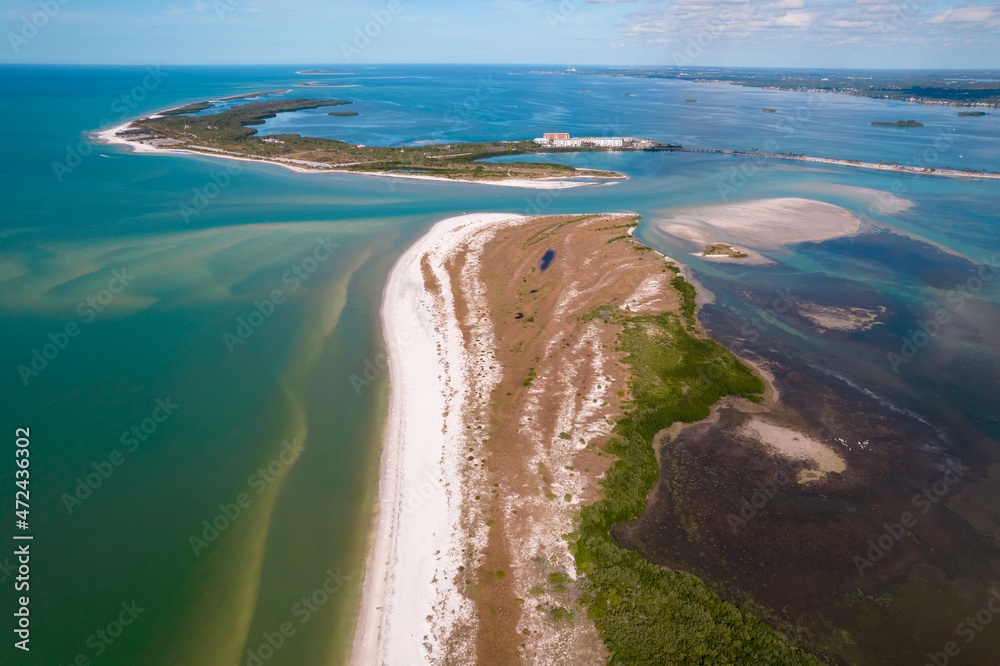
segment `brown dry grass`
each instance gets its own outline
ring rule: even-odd
[[[626,231],[637,224],[632,216],[593,215],[532,218],[518,225],[484,232],[493,235],[480,252],[464,248],[447,265],[468,352],[482,352],[471,333],[473,319],[489,316],[498,346],[485,362],[502,368],[502,379],[485,402],[488,409],[468,415],[467,425],[482,430],[481,444],[473,454],[480,463],[469,476],[477,489],[488,529],[486,547],[467,558],[465,574],[457,577],[477,606],[476,662],[484,664],[602,664],[608,655],[592,624],[578,612],[572,621],[553,619],[553,607],[577,611],[572,583],[566,590],[555,589],[545,581],[549,573],[576,574],[563,534],[571,532],[579,506],[593,501],[609,461],[600,451],[627,395],[627,375],[614,348],[618,327],[582,319],[601,305],[616,305],[633,313],[675,310],[679,304],[663,258],[633,240]],[[538,261],[549,248],[557,252],[546,272],[539,271]],[[469,289],[470,266],[475,268],[480,289]],[[525,386],[532,370],[536,376]]]

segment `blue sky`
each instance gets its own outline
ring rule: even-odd
[[[775,0],[769,3],[743,0],[313,0],[4,0],[0,28],[4,36],[0,61],[28,63],[133,64],[321,64],[412,62],[526,63],[636,65],[700,65],[826,67],[1000,68],[1000,0]]]

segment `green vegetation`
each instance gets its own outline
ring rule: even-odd
[[[547,578],[547,582],[554,593],[562,593],[566,591],[570,580],[568,574],[563,572],[553,572],[548,574]]]
[[[334,111],[329,113],[326,115],[341,117],[348,117],[361,115],[357,112],[351,111]]]
[[[600,306],[591,312],[581,317],[581,321],[586,322],[592,321],[594,319],[599,319],[605,323],[609,323],[618,315],[619,309],[617,305],[613,304],[606,304],[601,306]]]
[[[560,228],[564,226],[582,221],[595,217],[595,215],[591,214],[571,219],[564,222],[556,222],[545,227],[534,234],[526,240],[522,247],[525,248],[538,243],[548,238]]]
[[[158,113],[161,115],[166,116],[195,113],[212,107],[213,104],[206,102],[200,102],[162,111]]]
[[[964,117],[975,117],[989,115],[985,112],[979,111],[965,111],[961,112],[958,112],[957,116]]]
[[[556,623],[561,622],[564,618],[568,623],[572,624],[573,620],[573,614],[567,609],[560,607],[550,608],[548,612],[552,620]]]
[[[727,244],[709,244],[705,246],[705,251],[703,252],[703,256],[727,256],[733,258],[748,258],[747,254],[736,250],[731,246]]]
[[[143,130],[154,138],[171,139],[180,142],[173,147],[197,150],[221,151],[261,159],[296,160],[314,168],[326,168],[365,172],[392,172],[478,180],[503,180],[513,178],[573,177],[580,174],[575,168],[567,165],[538,162],[482,162],[487,158],[540,153],[539,147],[533,141],[505,141],[444,144],[399,147],[354,145],[331,139],[304,137],[297,134],[282,134],[260,137],[254,127],[279,113],[351,104],[342,100],[293,99],[250,102],[218,113],[200,116],[185,115],[212,107],[207,101],[160,113],[164,117],[142,119],[131,124],[134,129]],[[602,152],[608,149],[592,146],[545,149],[551,153]],[[621,178],[616,172],[586,171],[587,177]],[[359,115],[351,111],[332,111],[327,115],[342,116]]]
[[[914,120],[901,120],[894,122],[883,122],[881,121],[871,122],[872,125],[879,126],[908,127],[923,127],[924,124]]]
[[[227,148],[248,147],[248,140],[256,134],[256,130],[248,126],[264,124],[266,119],[275,117],[279,113],[330,106],[338,106],[350,103],[339,100],[294,99],[290,100],[254,102],[236,106],[220,113],[200,116],[180,115],[210,108],[211,104],[204,102],[190,105],[160,114],[167,117],[139,120],[133,125],[155,133],[160,133],[167,137],[187,142],[202,141],[214,147]]]
[[[579,570],[585,574],[583,602],[611,653],[610,664],[817,664],[817,660],[786,642],[752,614],[718,598],[704,583],[689,575],[667,571],[643,559],[638,553],[621,548],[609,533],[613,525],[638,517],[644,510],[646,497],[659,475],[658,466],[652,443],[656,434],[676,421],[695,422],[708,417],[711,405],[725,395],[752,396],[764,390],[763,382],[725,348],[710,340],[695,337],[688,329],[693,320],[694,289],[679,276],[672,282],[684,299],[684,314],[637,315],[620,321],[624,327],[617,337],[631,371],[629,386],[634,399],[631,407],[616,424],[605,451],[617,457],[606,474],[602,499],[582,510],[577,540],[570,544]],[[698,390],[683,390],[697,384]]]
[[[681,295],[682,299],[681,309],[689,324],[694,324],[694,316],[696,309],[696,291],[692,285],[685,280],[679,273],[671,282],[671,285],[676,288]]]

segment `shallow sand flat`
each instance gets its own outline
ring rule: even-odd
[[[821,182],[810,182],[797,185],[795,189],[807,193],[831,194],[838,196],[846,196],[864,205],[870,213],[892,215],[911,209],[915,205],[912,201],[896,195],[890,192],[852,185]]]
[[[841,456],[824,444],[810,436],[787,427],[776,425],[754,417],[748,420],[741,429],[743,434],[774,448],[779,454],[790,459],[811,461],[817,465],[818,470],[803,470],[797,477],[798,483],[805,483],[823,478],[830,473],[840,473],[846,471],[846,464]]]
[[[878,323],[877,318],[886,312],[886,306],[880,306],[876,309],[870,309],[858,307],[841,307],[825,306],[814,303],[800,302],[796,310],[799,314],[809,320],[823,332],[827,330],[846,331],[863,331],[871,328]]]
[[[727,204],[690,207],[672,212],[656,224],[660,229],[675,236],[699,243],[736,243],[756,249],[775,249],[783,245],[804,242],[825,240],[855,233],[860,227],[860,220],[850,211],[838,206],[804,198],[787,197],[746,201]]]

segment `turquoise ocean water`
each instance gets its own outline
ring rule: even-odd
[[[395,258],[437,219],[476,210],[539,213],[630,211],[644,215],[640,238],[689,264],[717,302],[705,310],[705,321],[727,344],[766,307],[759,294],[791,285],[803,299],[825,304],[844,292],[887,308],[883,324],[865,332],[823,337],[791,320],[772,326],[751,347],[868,399],[872,394],[931,423],[942,436],[926,445],[976,459],[982,479],[999,459],[1000,276],[968,282],[1000,252],[1000,182],[937,178],[701,154],[603,154],[560,157],[566,164],[622,171],[631,179],[609,186],[551,192],[334,174],[297,174],[277,166],[176,155],[138,155],[85,140],[91,130],[169,106],[316,81],[358,85],[350,88],[294,88],[282,97],[334,97],[353,101],[358,117],[331,117],[319,110],[280,115],[260,128],[263,133],[296,132],[369,144],[532,138],[550,130],[585,135],[635,135],[688,146],[753,149],[772,139],[783,153],[1000,170],[1000,114],[958,119],[955,108],[625,77],[542,75],[507,67],[356,67],[337,77],[295,74],[303,67],[103,68],[0,66],[0,177],[5,201],[0,216],[0,413],[6,461],[0,464],[0,595],[3,605],[3,664],[70,664],[81,654],[96,664],[247,664],[270,653],[266,664],[322,664],[342,661],[357,602],[387,384],[371,364],[382,351],[377,309],[384,280]],[[844,206],[876,226],[855,238],[795,246],[771,254],[776,266],[755,268],[702,263],[655,227],[675,207],[731,200],[798,195]],[[30,428],[31,653],[12,647],[15,428]],[[963,284],[969,292],[965,307],[905,364],[894,369],[887,359]],[[880,192],[895,192],[914,206],[893,214],[872,205]],[[870,120],[921,119],[924,129],[874,128]],[[295,631],[276,640],[284,622]]]

